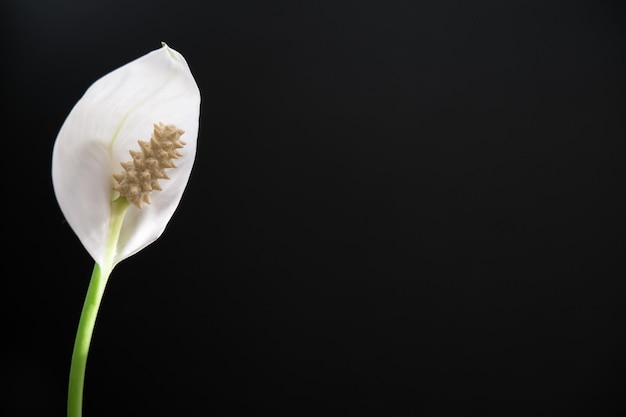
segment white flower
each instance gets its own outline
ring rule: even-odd
[[[59,205],[68,223],[97,264],[112,269],[116,264],[141,250],[156,240],[163,232],[180,202],[194,163],[199,125],[200,92],[188,65],[181,54],[164,44],[162,48],[149,53],[111,72],[95,82],[72,109],[61,128],[54,145],[52,163],[52,177],[54,189]]]

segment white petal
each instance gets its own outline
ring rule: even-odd
[[[139,150],[137,140],[149,140],[155,123],[173,124],[186,131],[181,138],[187,145],[182,149],[183,157],[176,160],[177,167],[167,171],[171,179],[160,181],[163,190],[151,193],[152,204],[139,209],[131,206],[125,218],[114,263],[115,264],[149,245],[161,235],[179,203],[189,178],[195,157],[199,123],[200,93],[189,67],[182,55],[166,46],[162,47],[111,72],[94,83],[73,108],[59,132],[53,151],[52,172],[53,183],[58,202],[68,222],[84,246],[97,263],[103,263],[110,216],[113,180],[112,174],[123,171],[119,163],[131,160],[129,150]]]

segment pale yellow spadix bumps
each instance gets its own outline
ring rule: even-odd
[[[110,72],[89,87],[70,112],[59,132],[54,145],[52,161],[52,177],[55,194],[63,215],[85,248],[98,264],[111,257],[110,231],[113,218],[119,214],[114,203],[126,199],[132,204],[124,213],[123,222],[113,249],[113,265],[141,250],[161,235],[178,206],[188,182],[195,159],[200,116],[200,92],[187,62],[179,52],[163,44],[162,48],[152,51]]]
[[[129,150],[133,161],[121,162],[124,172],[112,175],[118,183],[113,189],[137,207],[141,208],[143,203],[151,204],[150,195],[154,190],[161,191],[162,189],[159,183],[160,179],[169,179],[165,169],[177,167],[173,160],[182,157],[182,153],[178,150],[186,144],[179,138],[185,131],[173,125],[166,125],[162,122],[154,125],[154,131],[149,142],[143,141],[138,141],[141,151]]]

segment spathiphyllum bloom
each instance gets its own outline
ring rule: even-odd
[[[200,92],[188,65],[181,54],[164,44],[162,48],[149,53],[111,72],[95,82],[76,104],[61,127],[54,146],[52,158],[52,180],[58,203],[67,221],[95,262],[79,323],[72,358],[68,388],[68,417],[81,417],[83,392],[87,356],[98,311],[108,278],[116,264],[151,244],[161,235],[180,202],[194,163],[199,124]]]
[[[86,249],[98,265],[110,268],[154,242],[162,233],[180,202],[194,163],[199,124],[200,92],[186,61],[180,53],[163,44],[162,48],[153,51],[109,73],[98,80],[89,88],[72,109],[60,130],[53,149],[52,170],[53,187],[60,207],[67,221]]]

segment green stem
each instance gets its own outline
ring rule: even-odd
[[[121,229],[125,214],[129,204],[124,197],[111,203],[112,214],[107,239],[105,258],[101,265],[95,264],[90,281],[80,318],[71,361],[68,392],[68,417],[82,417],[83,394],[86,366],[88,353],[98,312],[107,282],[114,265],[114,259]]]
[[[68,417],[80,417],[82,413],[83,391],[87,358],[97,315],[108,277],[102,275],[99,265],[95,264],[80,318],[73,351],[70,372],[68,396]]]

